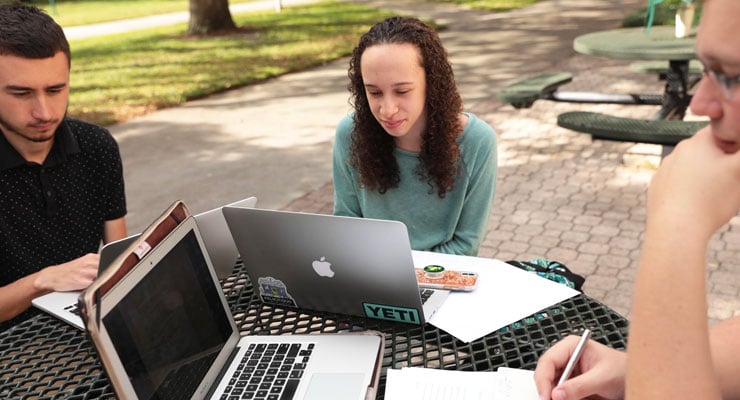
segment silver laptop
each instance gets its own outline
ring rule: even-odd
[[[323,400],[362,400],[374,398],[384,350],[384,336],[378,332],[272,336],[240,336],[198,230],[194,218],[186,218],[158,244],[141,258],[122,278],[119,273],[110,274],[89,287],[81,297],[83,315],[90,335],[118,397],[128,399],[200,399],[261,398]]]
[[[449,295],[449,291],[425,289],[423,295],[418,287],[407,230],[403,223],[395,221],[259,209],[224,207],[223,212],[243,261],[246,270],[262,301],[276,306],[304,308],[416,324],[424,324]]]
[[[77,308],[78,298],[82,291],[68,291],[64,292],[52,292],[32,299],[32,305],[66,322],[79,329],[84,330],[84,325],[79,315]],[[98,276],[108,268],[108,267],[132,242],[138,238],[139,233],[125,238],[105,244],[99,251],[99,261]]]
[[[224,279],[230,275],[238,259],[239,254],[235,244],[222,213],[222,206],[196,215],[194,216],[205,243],[209,257],[219,279]],[[84,329],[84,325],[77,311],[77,301],[81,291],[70,291],[66,292],[52,292],[38,297],[32,300],[32,305],[66,322],[79,329]],[[140,234],[133,235],[104,245],[99,252],[100,257],[98,275],[102,273]],[[254,207],[257,202],[256,197],[249,197],[227,205],[234,207]]]
[[[222,212],[222,206],[196,215],[195,216],[197,224],[216,274],[219,279],[225,279],[231,274],[239,256],[238,250],[235,244]],[[227,205],[230,207],[244,207],[251,208],[256,206],[257,201],[257,197],[250,197]]]

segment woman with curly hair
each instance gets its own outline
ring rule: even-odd
[[[496,137],[492,128],[473,114],[462,112],[462,102],[446,52],[436,32],[418,19],[405,17],[392,17],[377,24],[361,37],[349,63],[349,89],[354,112],[342,119],[337,128],[333,154],[334,214],[348,216],[402,221],[407,227],[413,249],[465,255],[476,255],[484,235],[494,195],[497,166]]]

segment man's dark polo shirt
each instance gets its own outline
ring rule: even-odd
[[[89,253],[96,253],[103,237],[104,222],[125,216],[126,212],[122,165],[118,146],[111,134],[105,129],[82,121],[66,118],[57,129],[53,146],[43,165],[27,162],[9,143],[4,135],[0,133],[0,286],[4,286],[48,266],[64,263]],[[19,316],[0,325],[0,332],[33,315],[35,311],[30,309]]]

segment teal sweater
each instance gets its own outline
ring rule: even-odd
[[[466,113],[469,118],[463,133],[457,140],[461,150],[462,168],[453,189],[441,199],[436,191],[429,195],[429,186],[414,171],[419,161],[419,154],[395,148],[395,155],[400,171],[400,185],[382,194],[359,187],[359,171],[349,165],[349,154],[354,121],[351,114],[343,118],[337,127],[333,153],[334,214],[338,215],[401,221],[407,226],[412,249],[464,255],[476,255],[484,236],[494,195],[497,170],[496,134],[489,125],[472,114]]]

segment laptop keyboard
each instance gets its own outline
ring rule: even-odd
[[[432,295],[435,292],[434,289],[430,289],[424,288],[425,289],[420,288],[419,290],[422,304],[426,303],[426,302]]]
[[[202,378],[213,364],[216,356],[215,352],[180,365],[170,371],[152,396],[153,399],[187,399],[192,397],[194,392]]]
[[[292,399],[314,348],[314,343],[272,343],[270,344],[250,344],[245,354],[221,397],[222,400],[248,399],[253,400],[283,400]]]
[[[67,306],[66,307],[65,305],[64,310],[69,312],[75,315],[80,316],[81,316],[80,312],[78,308],[77,304],[72,304]]]

